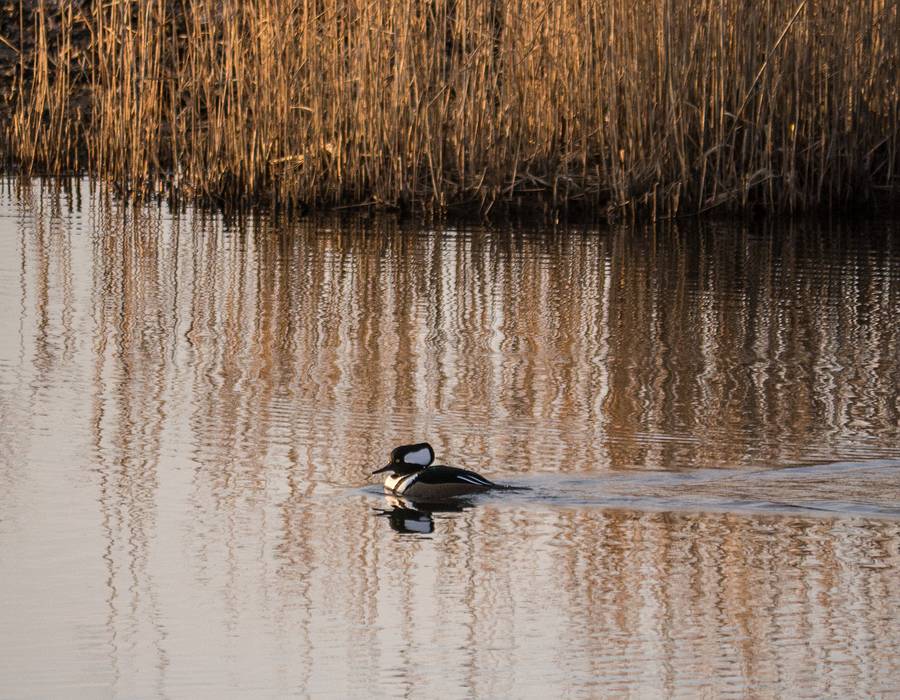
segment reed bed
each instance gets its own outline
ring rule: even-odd
[[[798,211],[863,203],[898,192],[900,10],[894,1],[702,0],[691,2],[615,0],[267,0],[19,1],[5,25],[4,45],[16,64],[4,80],[5,152],[14,167],[27,172],[88,171],[133,192],[303,209],[361,205],[439,212],[459,206],[486,212],[495,206],[542,206],[551,212],[575,206],[614,217],[647,211],[657,218],[717,210]]]

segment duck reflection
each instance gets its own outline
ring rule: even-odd
[[[410,534],[431,534],[434,530],[434,520],[432,516],[435,513],[459,513],[473,506],[471,502],[463,499],[440,501],[416,502],[393,495],[386,495],[386,500],[391,509],[376,509],[377,517],[386,517],[392,529],[399,533]]]

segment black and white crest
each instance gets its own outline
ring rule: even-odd
[[[427,442],[400,446],[392,450],[390,464],[373,472],[375,474],[386,472],[390,472],[396,475],[407,475],[425,468],[432,464],[435,458],[434,451]]]
[[[406,465],[414,465],[420,467],[426,467],[434,462],[435,455],[433,450],[429,443],[419,443],[397,447],[393,450],[391,456],[391,462],[394,464],[400,463]]]

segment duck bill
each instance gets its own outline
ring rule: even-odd
[[[373,475],[389,471],[392,469],[392,465],[388,463],[388,465],[378,469],[372,472]]]

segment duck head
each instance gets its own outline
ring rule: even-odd
[[[432,464],[434,460],[434,452],[429,443],[422,443],[399,446],[391,452],[391,460],[389,464],[371,473],[375,474],[389,472],[400,475],[414,473]]]

